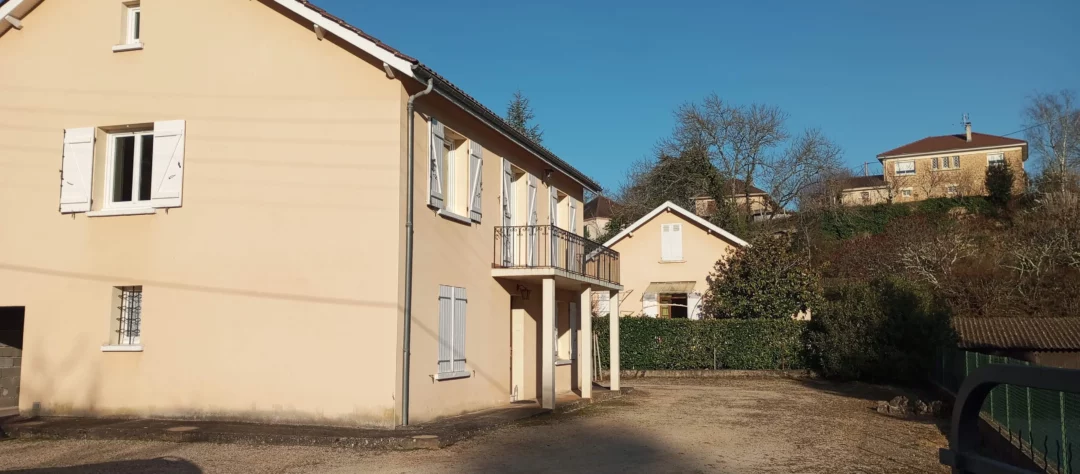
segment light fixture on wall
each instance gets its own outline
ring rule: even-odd
[[[522,300],[528,300],[532,291],[527,287],[521,284],[517,284],[516,288]]]
[[[545,174],[544,181],[548,181],[551,177],[555,170],[553,169],[546,169],[544,170]]]

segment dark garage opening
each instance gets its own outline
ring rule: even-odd
[[[25,312],[24,307],[0,307],[0,417],[6,409],[18,407]]]

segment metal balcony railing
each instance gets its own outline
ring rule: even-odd
[[[493,267],[510,269],[555,268],[569,273],[610,283],[619,284],[620,280],[619,253],[598,243],[551,225],[511,226],[496,227],[494,233],[494,252]]]

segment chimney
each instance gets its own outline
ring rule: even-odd
[[[864,162],[864,176],[869,176],[868,165],[869,167],[869,162]]]
[[[965,113],[964,119],[966,138],[967,143],[972,141],[972,132],[971,123],[968,115]]]

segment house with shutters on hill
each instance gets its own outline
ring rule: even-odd
[[[582,236],[583,193],[601,191],[599,184],[516,129],[433,69],[304,0],[10,0],[0,5],[0,55],[11,74],[0,75],[4,120],[0,121],[0,221],[0,317],[15,319],[4,343],[22,348],[19,408],[24,414],[217,419],[359,426],[397,426],[528,400],[552,409],[557,395],[593,396],[592,329],[588,306],[593,292],[609,294],[616,309],[621,288],[619,252]],[[618,389],[618,325],[611,327],[611,389]]]

